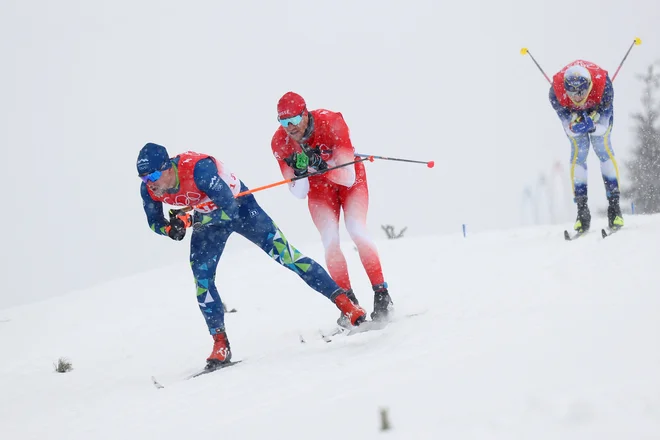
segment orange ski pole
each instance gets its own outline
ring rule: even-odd
[[[241,197],[250,194],[288,183],[303,179],[311,176],[318,175],[343,167],[351,165],[368,160],[373,162],[375,156],[370,156],[366,157],[363,157],[357,160],[340,165],[335,166],[324,170],[287,179],[245,191],[239,193],[235,195],[235,198]]]

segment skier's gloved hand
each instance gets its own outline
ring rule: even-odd
[[[293,153],[288,157],[283,160],[294,170],[294,174],[298,177],[308,174],[308,168],[312,168],[316,172],[322,172],[328,169],[327,163],[322,159],[318,149],[309,149],[307,152]]]
[[[594,123],[598,123],[598,122],[600,118],[600,114],[597,110],[593,110],[588,114],[589,118],[591,118]]]
[[[294,153],[284,159],[285,163],[294,170],[296,177],[303,175],[307,172],[308,160],[307,156],[302,153]]]
[[[287,164],[294,170],[294,176],[299,177],[306,175],[308,172],[308,168],[310,165],[309,161],[309,157],[304,153],[296,153],[294,152],[288,157],[284,159]]]
[[[572,122],[569,127],[574,133],[580,134],[584,134],[593,132],[596,128],[593,120],[585,111],[581,115],[575,118],[575,122]]]
[[[186,228],[190,227],[193,221],[193,217],[191,213],[190,214],[190,209],[186,208],[187,209],[170,209],[169,214],[170,220],[177,218],[181,220],[184,224]]]
[[[326,162],[322,159],[318,151],[314,150],[309,157],[309,166],[314,169],[318,171],[323,171],[327,170],[328,167]]]
[[[186,231],[185,224],[181,219],[177,218],[173,218],[169,223],[169,224],[165,229],[168,236],[172,239],[176,241],[180,241],[185,237]]]
[[[167,235],[172,239],[176,241],[182,240],[185,236],[186,232],[186,228],[192,226],[192,216],[188,213],[183,213],[179,210],[170,210],[170,220],[169,224],[166,228]]]

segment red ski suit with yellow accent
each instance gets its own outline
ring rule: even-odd
[[[329,171],[319,176],[313,176],[290,183],[289,188],[297,198],[308,198],[308,207],[313,221],[321,236],[325,251],[325,258],[330,275],[339,286],[345,289],[351,289],[346,260],[340,248],[339,225],[340,211],[343,209],[346,228],[358,251],[362,263],[373,286],[384,283],[380,259],[375,245],[368,233],[366,222],[368,207],[368,188],[364,163],[357,164]],[[341,113],[321,109],[309,111],[314,130],[303,142],[310,147],[319,149],[329,168],[356,160],[354,148],[350,139],[349,129]],[[294,172],[284,160],[294,153],[304,152],[299,143],[289,137],[283,127],[279,127],[272,139],[271,146],[273,153],[279,164],[283,177],[288,180],[294,177]]]
[[[553,76],[552,87],[555,93],[558,102],[562,107],[573,111],[577,110],[592,109],[600,105],[605,91],[608,73],[597,65],[588,61],[580,60],[576,60],[566,66]],[[587,69],[591,76],[593,86],[584,103],[578,105],[570,99],[566,92],[564,82],[564,74],[571,66],[580,65]]]

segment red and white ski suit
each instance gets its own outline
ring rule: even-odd
[[[345,289],[351,289],[346,260],[340,248],[339,225],[340,212],[343,208],[346,229],[356,246],[362,263],[373,286],[384,283],[380,260],[375,244],[370,237],[366,225],[369,197],[364,163],[357,164],[332,170],[318,176],[313,176],[293,182],[289,184],[290,191],[298,198],[308,198],[308,207],[313,221],[321,236],[325,251],[326,265],[331,276],[339,286]],[[354,148],[350,140],[349,129],[341,113],[321,109],[309,111],[313,126],[313,132],[304,141],[308,146],[319,149],[329,168],[356,160]],[[283,177],[289,179],[294,177],[294,170],[283,160],[295,153],[303,151],[299,143],[289,137],[281,125],[272,138],[271,148],[279,164]]]

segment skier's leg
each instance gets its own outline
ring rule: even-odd
[[[596,153],[600,161],[601,172],[609,204],[608,209],[608,219],[610,227],[619,227],[623,226],[623,219],[619,204],[619,198],[620,194],[619,187],[619,174],[617,161],[610,141],[610,137],[612,128],[611,122],[606,132],[601,136],[597,136],[591,135],[591,142]]]
[[[367,274],[372,286],[382,285],[384,281],[381,264],[377,248],[368,231],[367,226],[367,217],[369,200],[368,187],[363,164],[357,164],[356,183],[351,187],[340,190],[342,205],[344,213],[344,219],[347,230],[358,251],[363,266]]]
[[[242,222],[236,222],[234,230],[258,246],[272,258],[283,266],[296,273],[306,284],[332,301],[350,321],[352,325],[357,325],[365,319],[366,311],[351,301],[344,290],[334,281],[321,265],[314,260],[301,254],[295,247],[288,242],[286,238],[270,217],[258,204],[252,195],[248,195],[242,200],[239,212]]]
[[[231,350],[224,324],[224,306],[215,285],[215,277],[217,265],[231,231],[230,227],[207,225],[193,230],[191,238],[190,262],[196,285],[197,301],[210,333],[214,340],[213,350],[207,359],[207,368],[211,368],[218,364],[222,364],[231,361]]]
[[[320,233],[325,252],[325,258],[328,271],[335,282],[341,287],[346,290],[351,290],[351,285],[346,260],[340,246],[339,223],[340,210],[339,191],[336,185],[320,185],[312,188],[308,194],[308,206],[311,217],[317,229]]]
[[[236,222],[235,231],[246,238],[266,252],[276,261],[297,274],[313,289],[333,300],[340,288],[332,279],[325,269],[314,260],[305,256],[290,244],[271,218],[260,206],[252,196],[248,195],[244,197],[239,211],[242,222]]]
[[[568,136],[571,142],[571,165],[570,169],[573,192],[575,198],[587,196],[588,173],[587,168],[587,159],[590,145],[589,136],[585,134],[574,137]]]
[[[377,249],[367,230],[368,188],[365,169],[363,164],[356,164],[356,183],[350,188],[343,188],[340,192],[346,227],[358,250],[362,264],[370,280],[374,293],[374,307],[371,316],[372,320],[382,320],[387,319],[392,301],[388,290],[388,286],[383,277],[381,264]]]
[[[588,199],[587,195],[588,185],[587,159],[589,151],[590,145],[589,135],[586,134],[577,136],[568,136],[571,142],[571,165],[570,170],[575,204],[577,202],[578,214],[574,229],[578,231],[585,231],[589,229],[591,217],[588,205]]]
[[[608,129],[602,136],[597,136],[591,135],[591,142],[595,152],[599,158],[602,176],[608,198],[612,195],[619,195],[619,175],[618,166],[610,140],[612,126],[611,123]]]
[[[225,246],[228,238],[231,233],[231,229],[219,226],[207,225],[194,230],[191,237],[190,254],[190,262],[196,285],[198,304],[212,335],[224,330],[224,308],[215,283],[216,268]]]

